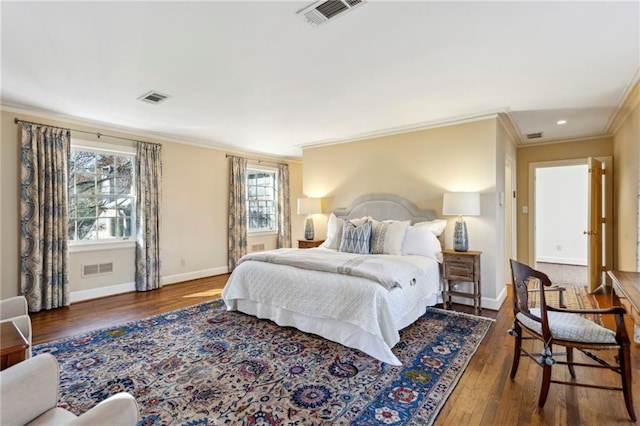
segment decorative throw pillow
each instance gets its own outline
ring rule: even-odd
[[[425,227],[431,231],[438,238],[443,232],[447,225],[447,220],[439,219],[435,219],[435,220],[416,223],[412,226],[419,227]]]
[[[402,255],[420,255],[430,257],[440,262],[442,261],[442,250],[441,243],[432,231],[428,227],[415,225],[407,228],[402,246]]]
[[[373,220],[372,223],[371,250],[371,254],[381,254],[402,255],[402,246],[406,231],[410,224],[410,221],[384,221],[380,222]]]
[[[320,247],[336,250],[338,250],[341,242],[342,236],[342,231],[344,220],[336,217],[334,213],[331,213],[327,225],[327,233],[325,241],[322,243]]]
[[[368,254],[370,251],[370,245],[372,224],[368,220],[361,225],[357,226],[352,221],[346,221],[343,226],[342,238],[339,251],[343,252],[363,254]]]

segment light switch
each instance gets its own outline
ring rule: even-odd
[[[527,214],[528,212],[528,206],[523,206],[522,209],[523,214]]]

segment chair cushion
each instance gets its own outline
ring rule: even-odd
[[[56,407],[45,412],[28,424],[28,426],[47,425],[63,425],[68,424],[72,422],[78,418],[72,413],[62,408]]]
[[[554,339],[599,344],[616,344],[615,335],[613,331],[603,327],[579,315],[570,313],[548,311],[549,328]],[[531,330],[542,335],[542,325],[519,312],[516,317],[521,324]],[[540,308],[531,308],[530,313],[535,316],[540,316]]]

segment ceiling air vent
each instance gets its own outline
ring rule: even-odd
[[[537,133],[532,133],[526,134],[526,138],[527,140],[538,139],[543,137],[543,132],[535,132]]]
[[[169,96],[155,91],[151,91],[138,98],[138,100],[154,104],[156,104],[160,103],[168,98],[169,98]]]
[[[313,26],[318,26],[336,18],[341,15],[367,2],[364,0],[320,0],[298,11],[297,15]]]

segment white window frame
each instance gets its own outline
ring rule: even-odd
[[[278,169],[274,167],[270,167],[261,165],[255,165],[249,164],[247,167],[247,181],[245,181],[247,209],[247,234],[252,236],[267,235],[275,235],[278,231],[277,221],[279,216],[278,205]],[[249,225],[249,188],[248,177],[251,171],[260,171],[274,174],[274,191],[275,213],[275,225],[273,229],[251,229]]]
[[[111,238],[100,240],[99,239],[89,240],[68,240],[68,244],[69,252],[108,250],[135,247],[136,224],[135,209],[135,203],[137,203],[137,195],[135,192],[135,184],[137,177],[135,173],[136,148],[132,146],[115,145],[92,141],[82,140],[71,138],[70,150],[81,150],[93,152],[106,155],[118,155],[131,157],[132,161],[133,185],[133,198],[134,204],[131,215],[132,237]]]

